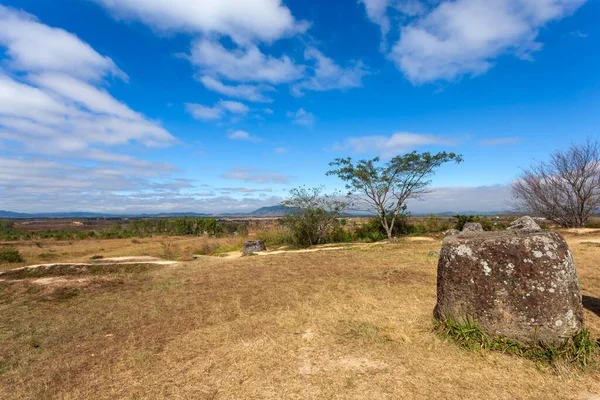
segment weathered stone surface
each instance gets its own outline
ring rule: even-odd
[[[461,232],[482,232],[483,230],[482,226],[480,223],[468,222],[466,223],[465,223]]]
[[[445,237],[459,234],[461,232],[456,229],[450,229],[445,232]]]
[[[540,226],[529,216],[526,216],[519,218],[508,225],[507,230],[518,230],[537,231],[541,230]]]
[[[448,318],[462,321],[466,317],[474,318],[482,329],[491,336],[502,335],[514,340],[530,343],[536,340],[548,343],[560,343],[583,327],[582,299],[574,262],[567,244],[559,233],[550,231],[512,230],[507,231],[464,234],[446,237],[443,242],[438,267],[437,305],[434,314],[442,321]]]
[[[247,255],[253,253],[265,251],[267,250],[265,245],[263,241],[257,240],[253,240],[249,241],[246,241],[244,244],[243,251],[243,255]]]

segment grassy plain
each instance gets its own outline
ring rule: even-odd
[[[563,365],[549,367],[505,354],[467,351],[442,339],[432,330],[432,311],[436,298],[436,258],[428,256],[429,250],[439,251],[439,238],[400,241],[394,244],[342,245],[335,251],[287,252],[257,257],[208,257],[167,265],[107,269],[90,273],[0,281],[0,398],[7,399],[359,399],[591,399],[600,395],[600,371],[583,371]],[[171,238],[92,240],[64,242],[50,240],[15,243],[28,265],[43,262],[83,262],[94,256],[151,256],[187,260],[200,249],[223,247],[236,250],[243,239]],[[565,233],[574,254],[584,296],[586,324],[596,338],[600,335],[600,233],[590,232],[583,236]]]

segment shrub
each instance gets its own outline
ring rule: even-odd
[[[262,241],[268,246],[279,246],[288,244],[292,244],[293,240],[290,230],[284,227],[277,226],[275,227],[264,227],[258,230],[256,235],[257,239]]]
[[[13,247],[9,246],[7,247],[0,247],[0,263],[19,263],[24,261],[24,260],[17,249]]]
[[[200,248],[201,249],[195,250],[193,254],[200,255],[206,255],[204,256],[213,255],[218,248],[219,250],[219,245],[216,243],[210,243],[209,241],[205,241]]]
[[[354,237],[359,240],[378,241],[388,238],[387,232],[378,219],[371,219],[354,230]],[[418,233],[418,229],[414,225],[409,222],[409,216],[406,214],[399,214],[396,218],[392,232],[394,237],[403,236],[414,233]]]
[[[378,241],[386,239],[387,237],[383,228],[378,220],[372,219],[356,228],[354,231],[354,236],[357,240]]]
[[[466,223],[469,222],[480,223],[484,231],[488,231],[504,229],[506,228],[506,224],[491,221],[490,219],[478,216],[466,215],[457,215],[453,217],[458,220],[455,225],[455,229],[461,231]]]
[[[339,219],[343,210],[347,207],[347,203],[336,199],[336,196],[328,196],[322,194],[323,188],[311,188],[301,187],[290,190],[291,197],[282,203],[283,206],[289,207],[292,211],[282,218],[283,224],[291,230],[292,236],[293,244],[299,247],[306,247],[326,242],[328,236],[337,229],[341,225]]]
[[[446,218],[442,218],[432,215],[423,220],[421,223],[417,224],[416,229],[420,231],[419,233],[432,233],[443,232],[448,230],[452,227],[450,221]]]
[[[351,242],[353,239],[353,233],[344,229],[340,226],[330,232],[328,236],[326,237],[325,241],[331,243],[340,243]]]

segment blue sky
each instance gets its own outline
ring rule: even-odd
[[[599,0],[349,0],[345,1],[273,0],[0,0],[0,209],[25,212],[54,211],[141,212],[178,211],[211,212],[250,211],[262,206],[277,204],[292,187],[325,185],[329,191],[344,187],[335,177],[325,177],[329,162],[336,157],[384,158],[410,151],[452,151],[464,154],[464,164],[444,166],[434,178],[435,192],[409,206],[413,212],[482,211],[507,209],[510,183],[523,167],[553,151],[598,134],[600,97]]]

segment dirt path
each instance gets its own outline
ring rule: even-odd
[[[311,253],[323,251],[343,250],[357,248],[370,248],[383,245],[390,245],[389,241],[382,241],[384,242],[366,243],[347,243],[343,245],[335,244],[321,245],[307,249],[289,250],[285,247],[281,247],[276,250],[254,253],[255,255],[264,257],[274,255],[288,253],[294,254],[295,253]],[[242,257],[243,255],[242,251],[231,252],[223,253],[219,256],[228,259],[237,259]],[[435,242],[436,239],[428,237],[410,237],[405,239],[410,242]]]

